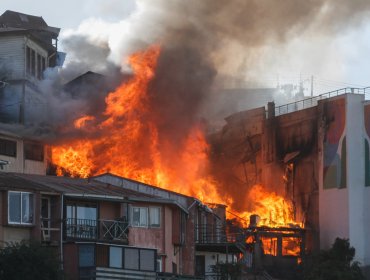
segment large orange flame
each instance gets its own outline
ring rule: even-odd
[[[207,175],[208,161],[208,145],[205,139],[201,124],[195,124],[182,143],[171,143],[171,138],[164,142],[159,143],[158,125],[150,112],[161,108],[151,108],[148,87],[150,82],[154,76],[158,57],[160,53],[160,47],[154,46],[147,50],[133,54],[129,59],[134,75],[129,81],[122,84],[113,92],[106,97],[106,107],[103,121],[99,121],[93,116],[83,116],[74,122],[75,128],[89,132],[88,135],[95,135],[84,139],[77,139],[52,148],[52,161],[58,167],[57,171],[58,175],[67,173],[74,177],[84,177],[107,172],[169,189],[216,203],[230,204],[229,200],[220,197],[217,191],[215,181]]]
[[[160,137],[157,120],[153,117],[152,110],[161,110],[150,106],[150,94],[149,85],[155,74],[157,62],[161,50],[159,46],[154,46],[144,51],[133,54],[129,59],[133,72],[132,78],[118,87],[115,91],[108,94],[105,101],[106,107],[103,120],[90,116],[82,116],[74,122],[75,128],[85,132],[88,137],[75,139],[61,145],[52,147],[52,161],[57,167],[57,175],[67,174],[73,177],[86,177],[108,172],[145,183],[165,188],[188,195],[194,196],[205,202],[219,203],[231,206],[233,198],[222,196],[218,193],[216,183],[208,173],[208,146],[201,123],[194,124],[181,143],[172,143],[170,139],[159,141]],[[290,206],[283,198],[273,193],[266,192],[261,186],[254,186],[245,204],[256,205],[252,212],[244,212],[238,214],[248,219],[251,214],[260,214],[262,225],[281,226],[294,222]],[[230,211],[238,213],[231,208]]]
[[[258,225],[262,226],[277,227],[287,226],[291,224],[296,225],[292,203],[274,192],[267,191],[260,185],[256,185],[251,188],[248,194],[246,199],[248,203],[253,206],[251,211],[246,211],[240,214],[246,221],[252,214],[257,214],[259,217]]]

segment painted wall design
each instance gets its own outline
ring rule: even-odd
[[[326,119],[326,128],[323,146],[324,146],[323,183],[323,189],[338,188],[346,188],[346,175],[347,171],[346,162],[346,140],[345,129],[346,121],[345,98],[341,98],[335,100],[327,101],[324,105],[324,112]]]
[[[366,104],[365,106],[364,104],[364,124],[365,128],[364,129],[365,133],[365,137],[364,139],[365,143],[364,147],[365,151],[364,150],[365,158],[365,186],[370,187],[370,150],[369,146],[370,140],[370,104]]]

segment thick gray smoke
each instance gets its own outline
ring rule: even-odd
[[[369,12],[370,2],[366,0],[349,1],[345,0],[287,0],[283,1],[267,0],[258,1],[254,0],[191,0],[187,1],[145,0],[137,0],[134,12],[127,18],[114,24],[92,19],[82,24],[78,30],[68,30],[63,36],[62,43],[70,59],[62,72],[64,76],[72,76],[91,70],[114,77],[110,82],[114,87],[121,79],[116,74],[115,67],[119,66],[124,73],[129,73],[130,67],[126,64],[128,55],[136,51],[144,49],[153,44],[160,44],[162,48],[158,70],[152,85],[153,91],[157,93],[153,98],[153,108],[162,108],[165,119],[174,123],[163,125],[167,127],[188,127],[199,115],[206,116],[208,111],[215,111],[215,106],[223,106],[215,101],[216,91],[231,79],[253,79],[258,71],[268,73],[270,65],[260,65],[266,48],[281,50],[295,38],[306,36],[307,40],[318,37],[332,38],[337,34],[361,23]],[[90,103],[102,100],[91,98]],[[315,50],[323,52],[320,45]],[[312,54],[303,54],[306,58]],[[63,95],[63,103],[67,102]]]
[[[86,21],[76,30],[69,30],[63,33],[61,40],[64,50],[67,54],[67,63],[61,70],[48,72],[42,86],[47,112],[35,116],[39,123],[51,123],[55,127],[70,126],[72,121],[79,116],[89,114],[99,115],[104,111],[104,96],[130,75],[130,68],[127,64],[127,56],[136,51],[144,49],[153,44],[159,44],[162,49],[155,77],[151,84],[151,100],[155,116],[162,125],[164,138],[171,134],[177,140],[182,138],[195,121],[201,116],[207,117],[207,111],[214,107],[223,105],[215,102],[215,96],[218,89],[231,78],[246,79],[252,77],[251,73],[256,69],[268,72],[269,65],[259,65],[266,48],[282,48],[296,38],[304,36],[308,38],[325,37],[331,38],[336,34],[363,22],[370,9],[370,2],[366,0],[349,1],[345,0],[287,0],[283,1],[269,0],[234,0],[230,1],[218,0],[137,0],[135,9],[130,16],[115,23],[109,23],[93,19]],[[80,87],[79,93],[71,93],[65,90],[65,83],[87,71],[93,71],[103,74],[106,86],[105,91],[98,87]]]

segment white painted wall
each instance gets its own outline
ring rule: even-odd
[[[365,137],[364,116],[364,96],[355,94],[348,94],[335,98],[345,98],[346,110],[346,124],[345,129],[346,137],[347,159],[347,177],[346,188],[342,189],[323,189],[323,145],[324,129],[321,127],[319,135],[319,170],[320,174],[319,187],[319,206],[320,228],[320,247],[325,250],[332,245],[336,237],[345,238],[349,238],[351,244],[356,250],[355,260],[360,262],[363,266],[370,265],[370,188],[365,187],[365,165],[364,142]]]
[[[370,235],[365,236],[364,202],[363,198],[365,193],[365,164],[364,141],[365,137],[364,122],[364,95],[348,94],[346,96],[346,117],[347,123],[346,127],[347,143],[347,179],[349,206],[349,235],[350,243],[356,250],[355,259],[364,265],[368,265],[369,263],[365,263],[365,252],[370,250],[370,248],[365,248],[365,240],[370,238]],[[366,201],[368,205],[370,201]]]
[[[319,187],[319,215],[320,237],[320,249],[329,249],[337,237],[344,238],[349,238],[349,215],[348,192],[348,188],[340,189],[335,188],[331,189],[323,189],[323,160],[325,129],[326,125],[324,121],[320,124],[318,139],[318,143],[319,147],[318,151]],[[346,98],[346,95],[332,98],[329,100],[325,100],[322,102],[329,102],[337,99]],[[321,107],[322,101],[319,104]]]

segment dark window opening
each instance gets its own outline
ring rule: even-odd
[[[31,69],[31,73],[34,77],[36,73],[35,74],[36,66],[36,55],[35,51],[31,49],[31,61],[30,65]]]
[[[4,139],[0,139],[0,154],[3,155],[14,157],[16,157],[16,148],[17,144],[16,141],[13,141]]]
[[[38,143],[31,142],[27,142],[24,146],[25,155],[25,159],[39,161],[44,161],[44,147],[42,144]]]
[[[28,47],[26,47],[26,70],[27,74],[31,74],[31,49]]]

